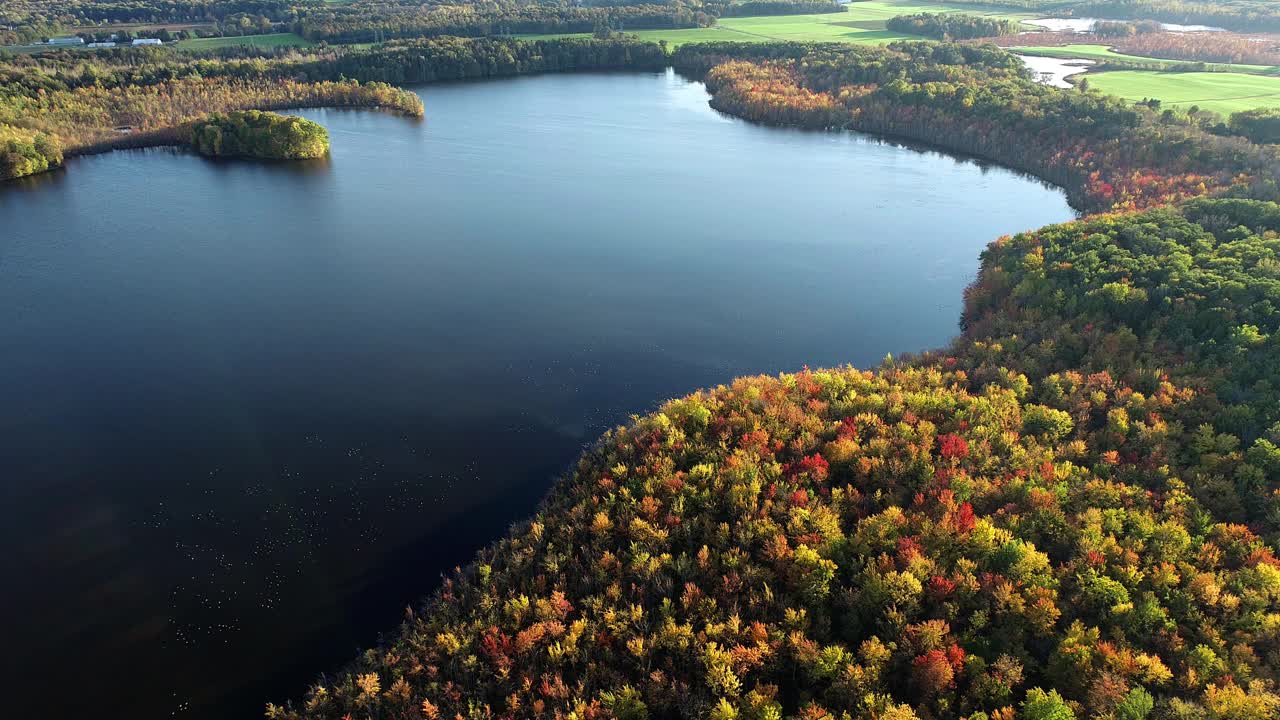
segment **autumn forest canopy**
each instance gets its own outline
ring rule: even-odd
[[[319,124],[297,117],[284,117],[271,113],[250,110],[233,112],[226,114],[211,114],[193,124],[191,131],[191,142],[193,149],[205,156],[246,157],[266,159],[303,159],[324,157],[330,149],[327,131]]]

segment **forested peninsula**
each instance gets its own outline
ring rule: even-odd
[[[571,39],[524,42],[515,40],[443,38],[390,43],[374,48],[321,48],[304,53],[234,48],[205,55],[182,53],[163,48],[129,48],[97,53],[89,61],[75,50],[17,57],[0,65],[0,133],[37,138],[71,156],[120,148],[187,144],[192,123],[211,113],[317,107],[371,107],[417,118],[425,113],[420,99],[413,93],[390,84],[481,78],[533,73],[607,69],[658,70],[670,62],[662,45],[623,38],[601,40]],[[42,171],[61,163],[54,153],[35,162],[13,163],[18,172],[0,173],[0,179]]]
[[[0,180],[45,171],[60,164],[63,154],[71,156],[124,148],[190,144],[191,124],[211,114],[246,109],[268,110],[313,107],[357,107],[380,108],[412,116],[424,114],[418,96],[383,83],[333,82],[302,82],[286,79],[267,82],[233,77],[159,79],[149,83],[87,84],[42,79],[35,87],[18,85],[18,93],[0,96],[0,140],[9,135],[28,135],[41,158],[23,165],[0,160]]]

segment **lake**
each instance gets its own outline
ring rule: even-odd
[[[1050,31],[1073,32],[1083,33],[1092,31],[1098,22],[1145,22],[1137,19],[1117,20],[1105,20],[1097,18],[1084,17],[1082,18],[1044,18],[1021,21],[1027,24],[1034,25]],[[1220,27],[1159,22],[1161,29],[1168,32],[1222,32],[1226,30]]]
[[[1096,61],[1084,59],[1056,58],[1054,57],[1018,54],[1026,67],[1034,73],[1037,80],[1042,83],[1053,87],[1064,88],[1070,88],[1075,87],[1068,81],[1069,77],[1087,72],[1090,66],[1094,65]]]
[[[669,73],[554,76],[421,87],[426,122],[361,111],[304,111],[332,133],[332,158],[306,165],[215,162],[174,150],[127,151],[72,160],[65,171],[0,188],[0,468],[4,638],[12,714],[51,717],[257,718],[265,701],[297,697],[319,672],[335,669],[396,624],[406,606],[433,590],[440,576],[532,511],[556,478],[602,430],[669,398],[744,375],[848,363],[872,367],[887,354],[941,346],[956,333],[963,289],[975,275],[980,250],[998,236],[1074,217],[1061,191],[1015,172],[863,136],[758,127],[709,110],[704,87]]]

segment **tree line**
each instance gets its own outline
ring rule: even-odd
[[[895,16],[886,21],[886,29],[896,32],[933,38],[939,40],[961,40],[1016,35],[1020,30],[1020,22],[1002,18],[994,18],[962,13],[926,13]]]
[[[1119,52],[1158,58],[1219,63],[1274,65],[1280,64],[1280,45],[1276,41],[1221,32],[1209,33],[1144,33],[1126,37],[1112,43]]]
[[[280,80],[268,82],[223,78],[168,80],[153,85],[106,88],[90,86],[67,90],[43,91],[23,96],[0,96],[0,124],[31,135],[31,145],[51,160],[45,164],[28,152],[23,152],[32,161],[12,166],[19,169],[6,174],[12,177],[44,171],[59,164],[63,147],[68,154],[92,153],[118,147],[183,144],[189,141],[189,125],[210,114],[249,109],[277,109],[315,107],[360,107],[379,108],[419,117],[424,111],[418,96],[383,83],[361,83],[355,80],[307,82]]]
[[[500,2],[486,5],[430,3],[421,5],[405,5],[394,3],[358,3],[334,6],[323,11],[309,12],[298,24],[297,31],[309,40],[336,43],[364,43],[399,38],[413,38],[451,35],[469,37],[497,35],[573,33],[590,33],[599,29],[628,30],[706,27],[714,23],[714,17],[694,7],[677,2],[670,4],[640,4],[598,7],[545,5]]]
[[[33,154],[37,137],[43,147],[59,147],[71,154],[100,151],[108,148],[182,143],[190,135],[184,129],[209,113],[325,106],[371,107],[414,116],[424,114],[420,98],[391,84],[498,77],[532,73],[606,69],[658,70],[668,65],[664,46],[623,37],[606,40],[575,38],[527,42],[503,38],[446,38],[389,42],[375,48],[256,49],[238,48],[193,55],[166,48],[122,48],[89,56],[71,51],[19,57],[0,65],[0,122],[36,134],[13,144],[10,176],[55,168],[61,160],[42,163]]]
[[[757,121],[821,128],[839,127],[904,137],[988,158],[1063,186],[1076,207],[1093,211],[1144,208],[1210,193],[1243,193],[1274,200],[1279,162],[1275,150],[1219,134],[1216,119],[1138,106],[1092,91],[1063,92],[1032,81],[1018,59],[992,46],[899,42],[884,48],[840,45],[710,43],[682,46],[673,56],[676,66],[691,73],[705,73],[713,107]]]
[[[1230,132],[1244,137],[1255,143],[1264,144],[1280,144],[1280,109],[1272,108],[1261,108],[1252,110],[1242,111],[1232,114],[1228,126]]]
[[[1151,20],[1178,24],[1214,26],[1241,32],[1280,32],[1280,7],[1269,0],[1217,0],[1213,2],[1197,0],[964,0],[962,4],[1003,8],[1017,8],[1033,12],[1065,17],[1093,17],[1117,20]]]

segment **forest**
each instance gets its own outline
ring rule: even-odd
[[[1158,22],[1149,20],[1135,21],[1110,21],[1100,20],[1095,22],[1090,32],[1103,37],[1112,38],[1129,37],[1141,34],[1157,33],[1162,32],[1162,25]]]
[[[147,36],[192,36],[245,35],[272,32],[295,32],[310,40],[334,43],[370,43],[392,39],[444,36],[474,37],[521,34],[588,33],[604,30],[679,29],[711,26],[719,16],[733,17],[844,12],[834,0],[712,0],[601,0],[580,3],[446,0],[412,3],[395,0],[357,0],[331,4],[316,0],[112,0],[105,2],[62,2],[58,0],[16,0],[0,8],[0,45],[36,41],[60,31],[73,31],[91,39],[134,30],[121,24],[160,25]]]
[[[1200,33],[1166,32],[1149,32],[1115,35],[1098,34],[1095,27],[1095,32],[1088,34],[1068,32],[1023,34],[994,39],[995,43],[1004,46],[1038,46],[1049,47],[1091,43],[1103,44],[1124,55],[1140,56],[1136,58],[1116,57],[1106,63],[1142,62],[1141,57],[1205,63],[1223,63],[1265,65],[1280,65],[1280,48],[1275,41],[1267,38],[1226,32]],[[1165,69],[1175,69],[1170,63]]]
[[[1263,144],[1275,144],[1280,143],[1280,110],[1272,109],[1256,109],[1258,110],[1243,111],[1232,114],[1229,125],[1232,132],[1238,135],[1248,138],[1251,142]]]
[[[819,128],[846,128],[912,139],[987,158],[1033,174],[1064,187],[1075,206],[1088,211],[1139,209],[1212,193],[1244,194],[1261,199],[1277,199],[1275,150],[1222,134],[1226,128],[1217,116],[1132,105],[1094,91],[1063,92],[1026,79],[1019,60],[991,46],[902,42],[883,47],[852,47],[840,44],[753,44],[711,43],[681,46],[672,61],[685,72],[704,75],[716,109],[761,122]]]
[[[1120,39],[1113,44],[1119,52],[1149,57],[1207,62],[1267,65],[1280,65],[1280,48],[1274,41],[1226,33],[1143,33]]]
[[[577,33],[709,27],[720,17],[830,13],[843,11],[834,0],[584,0],[570,3],[557,0],[344,0],[336,3],[319,0],[12,0],[0,6],[0,45],[34,42],[61,33],[133,32],[138,25],[180,36],[230,36],[293,31],[312,41],[359,43],[449,35],[473,37],[499,35]],[[1058,16],[1094,17],[1212,25],[1243,32],[1280,32],[1280,10],[1269,0],[1224,0],[1216,3],[1199,0],[962,0],[961,4],[978,8],[1019,9]],[[958,28],[950,37],[961,38]]]
[[[714,23],[713,16],[682,3],[625,5],[601,7],[591,7],[504,3],[490,5],[468,4],[432,4],[418,5],[367,2],[334,6],[323,11],[310,12],[298,23],[298,32],[309,40],[337,43],[363,43],[395,38],[443,36],[473,36],[594,32],[599,29],[626,30],[706,27]]]
[[[190,144],[197,153],[213,157],[242,157],[264,159],[306,159],[323,157],[329,153],[329,136],[324,127],[309,120],[253,110],[211,114],[193,123],[190,132]]]
[[[669,63],[663,46],[623,38],[610,40],[572,39],[525,42],[509,39],[442,38],[388,43],[376,49],[322,48],[307,52],[232,48],[203,56],[180,53],[164,48],[124,48],[87,56],[70,51],[18,58],[0,65],[0,123],[32,135],[20,147],[62,147],[70,156],[113,148],[185,143],[187,125],[211,113],[315,107],[375,107],[416,118],[424,114],[419,96],[389,84],[493,77],[528,73],[599,69],[660,69]],[[38,172],[59,165],[62,150],[57,150],[58,160],[44,163],[29,151],[7,155],[29,157],[28,161],[6,163],[8,178]]]
[[[183,144],[184,126],[209,114],[238,110],[352,106],[382,108],[414,116],[422,116],[421,104],[416,96],[382,83],[360,83],[356,81],[299,82],[284,79],[270,83],[232,78],[190,78],[164,81],[149,85],[128,85],[112,88],[89,86],[53,91],[41,90],[25,95],[10,95],[0,98],[0,122],[48,137],[56,138],[67,154],[81,154],[114,148]],[[37,163],[26,168],[36,173],[46,168]]]
[[[63,158],[62,150],[57,140],[47,134],[0,123],[0,180],[11,179],[46,171],[61,165]]]
[[[96,25],[197,23],[210,25],[234,34],[242,34],[248,30],[259,32],[264,27],[289,26],[308,10],[323,7],[323,0],[9,0],[0,6],[0,45],[37,41],[76,28]]]
[[[1217,0],[1210,2],[1203,0],[963,0],[966,5],[1019,9],[1058,16],[1093,17],[1117,20],[1149,19],[1170,23],[1219,27],[1240,32],[1280,32],[1280,7],[1269,0]]]
[[[1020,23],[1009,19],[985,17],[960,13],[917,13],[919,14],[897,16],[890,18],[885,25],[888,30],[902,33],[927,37],[939,40],[963,40],[1014,35],[1020,31]]]

